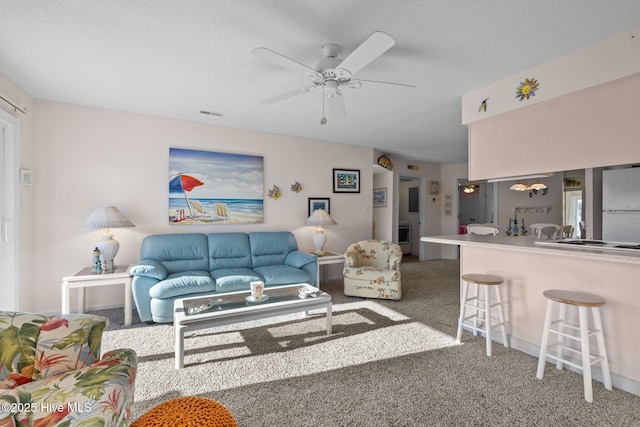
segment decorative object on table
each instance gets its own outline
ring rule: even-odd
[[[333,193],[360,193],[360,170],[341,169],[333,168]]]
[[[302,191],[302,187],[300,183],[296,181],[291,186],[291,191],[298,193]]]
[[[102,273],[112,273],[114,270],[114,259],[119,249],[119,243],[113,237],[114,235],[109,232],[109,229],[114,228],[135,227],[135,225],[130,221],[114,206],[105,206],[96,209],[88,216],[80,226],[80,228],[89,229],[107,229],[101,240],[97,243],[96,247],[100,250],[100,260],[102,263]]]
[[[264,160],[262,156],[235,154],[176,148],[169,148],[169,164],[168,211],[169,223],[173,225],[195,225],[263,223],[264,179]],[[229,204],[229,199],[233,199],[233,204]],[[227,204],[233,208],[228,210]]]
[[[299,289],[299,297],[304,299],[311,295],[315,296],[314,294],[319,290],[309,286],[304,286],[300,288]]]
[[[317,231],[313,237],[314,244],[316,249],[315,254],[321,256],[325,253],[323,249],[326,243],[327,238],[322,227],[330,225],[337,225],[334,219],[323,209],[315,209],[304,223],[304,225],[311,226],[318,226]]]
[[[262,300],[265,285],[264,282],[260,281],[252,281],[251,283],[250,281],[251,296],[253,299],[253,301],[258,301]]]
[[[439,181],[429,181],[429,194],[432,195],[438,195],[439,193]]]
[[[272,189],[268,191],[268,197],[272,198],[272,199],[276,200],[281,197],[281,193],[279,187],[275,185],[274,184]]]
[[[485,98],[481,103],[479,107],[478,112],[486,112],[487,106],[487,100],[490,98]]]
[[[520,86],[517,88],[515,97],[519,99],[519,101],[526,99],[528,100],[530,97],[535,96],[535,92],[539,89],[539,82],[534,78],[530,79],[525,77],[525,81],[520,83]]]
[[[92,262],[92,267],[91,271],[95,273],[100,273],[102,272],[102,268],[100,258],[101,251],[96,246],[92,254],[93,255]]]
[[[519,236],[519,230],[518,223],[517,214],[518,213],[514,214],[514,218],[512,232],[513,237],[515,237]]]
[[[509,225],[506,231],[506,235],[510,237],[512,234],[512,219],[509,219]]]
[[[382,154],[378,159],[378,164],[386,169],[391,170],[393,169],[393,165],[389,157],[385,154]]]
[[[309,197],[308,200],[308,211],[307,216],[311,216],[312,212],[319,209],[323,209],[325,211],[330,215],[330,198],[313,198]]]
[[[383,188],[374,188],[373,191],[373,207],[383,207],[387,206],[387,188],[385,187]]]

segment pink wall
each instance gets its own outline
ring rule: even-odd
[[[101,205],[115,205],[135,224],[135,228],[113,230],[122,247],[116,258],[118,264],[135,263],[138,259],[140,242],[145,235],[157,233],[252,231],[261,230],[290,230],[295,233],[301,249],[312,249],[313,228],[301,226],[307,216],[308,197],[330,197],[333,216],[339,224],[326,230],[328,237],[327,249],[342,251],[353,241],[369,238],[371,233],[372,150],[367,148],[250,131],[45,101],[32,101],[27,117],[20,117],[21,135],[20,140],[21,166],[34,170],[35,186],[20,190],[23,203],[21,218],[20,310],[59,313],[62,277],[72,275],[91,262],[91,251],[101,235],[101,231],[81,230],[76,228],[92,210]],[[264,156],[265,165],[265,216],[263,224],[243,226],[177,226],[168,224],[167,191],[168,157],[170,147],[178,147]],[[332,194],[332,171],[333,167],[361,169],[361,192],[357,194]],[[121,286],[92,289],[88,292],[86,305],[90,307],[122,306]],[[266,193],[274,184],[280,187],[283,196],[277,200],[268,199]],[[297,194],[288,189],[296,181],[302,183],[303,191]],[[0,79],[0,92],[4,93],[13,83]],[[72,308],[77,301],[72,293]]]

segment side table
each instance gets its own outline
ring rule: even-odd
[[[320,288],[320,272],[321,268],[324,269],[324,266],[331,264],[344,264],[344,254],[336,252],[329,251],[325,251],[325,255],[321,256],[318,256],[317,263],[318,265],[316,281],[316,287]]]
[[[90,267],[84,268],[73,276],[63,278],[62,287],[62,314],[70,314],[70,289],[74,288],[78,289],[78,306],[80,314],[84,312],[85,304],[85,288],[90,287],[123,284],[125,289],[124,310],[125,326],[131,325],[132,321],[132,277],[129,271],[130,265],[116,266],[114,273],[96,273],[92,272]]]

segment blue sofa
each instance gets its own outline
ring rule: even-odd
[[[247,233],[236,232],[203,234],[199,233],[152,235],[145,237],[142,243],[139,263],[131,268],[133,296],[141,322],[173,322],[173,308],[175,299],[250,289],[251,281],[263,281],[266,287],[289,284],[308,283],[315,286],[317,267],[317,256],[306,252],[299,251],[295,237],[291,232],[257,232]]]

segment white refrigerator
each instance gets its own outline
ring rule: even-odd
[[[603,187],[602,200],[602,239],[610,241],[640,243],[640,168],[627,168],[623,169],[604,170],[602,178]]]

